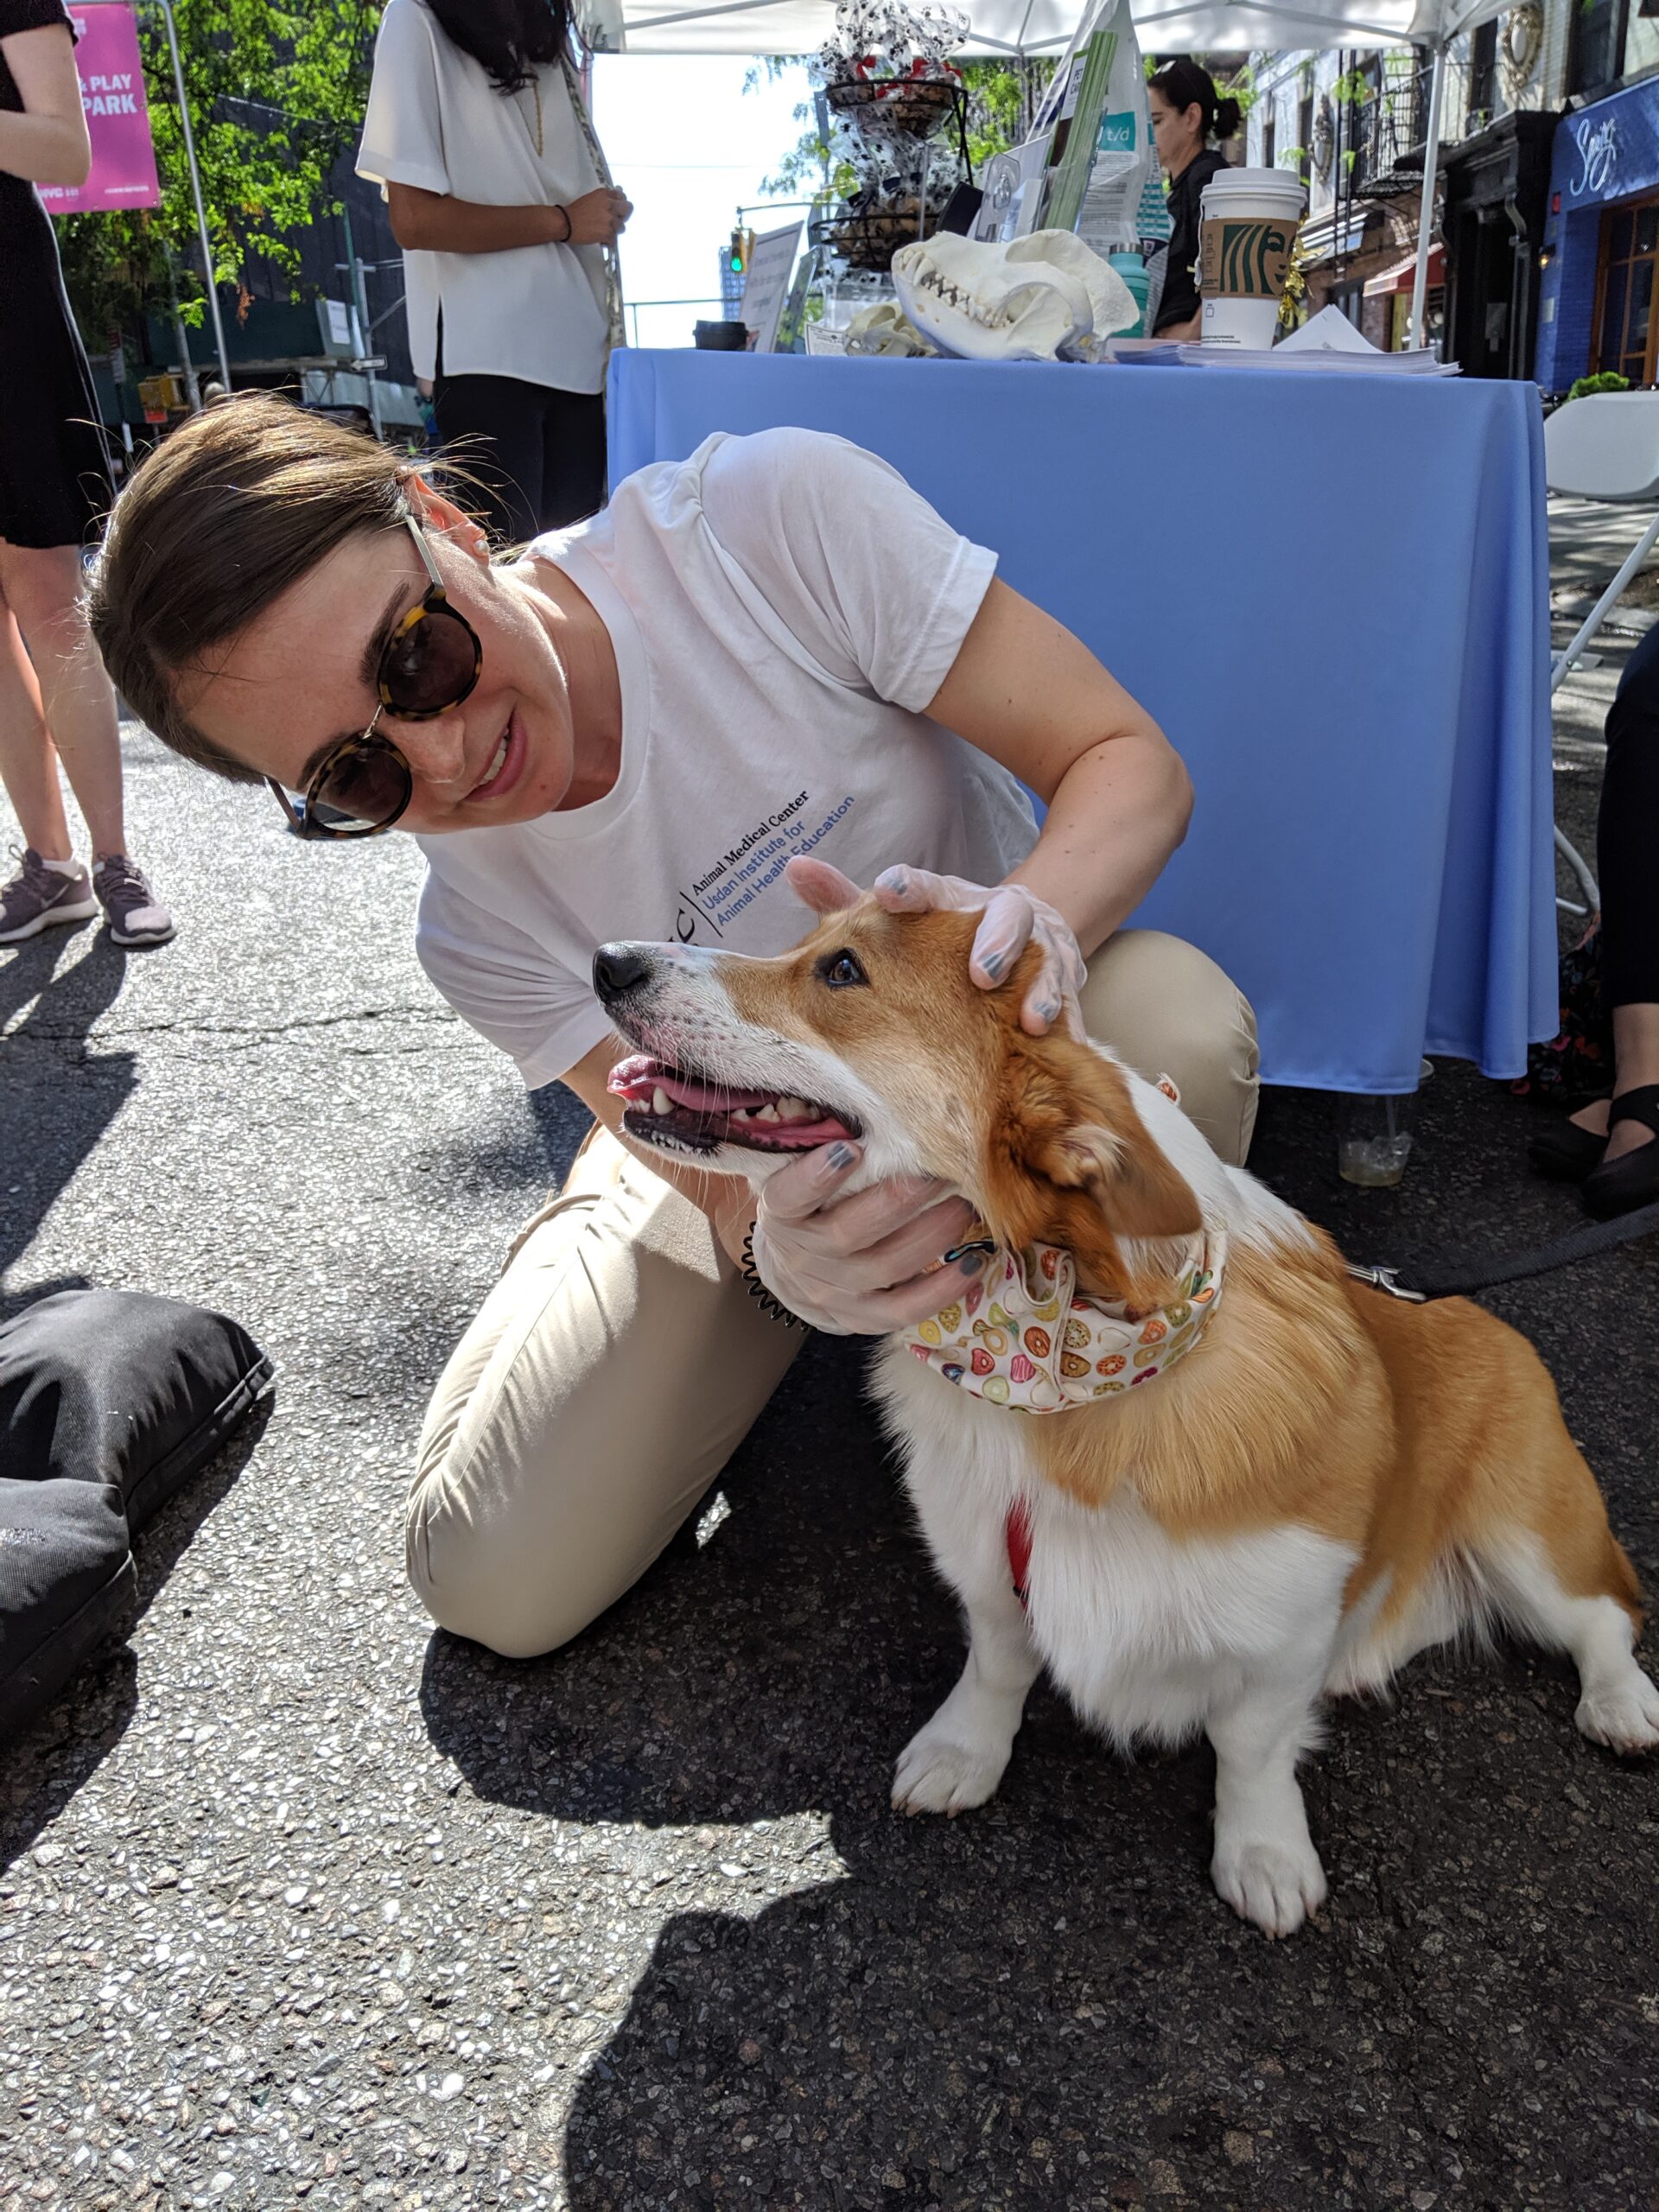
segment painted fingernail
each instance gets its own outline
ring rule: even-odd
[[[959,1264],[963,1274],[969,1276],[976,1276],[982,1272],[985,1263],[985,1254],[976,1249],[962,1257]]]
[[[898,893],[905,893],[908,886],[908,878],[906,871],[901,868],[894,868],[883,871],[877,880],[877,887]]]
[[[1051,1023],[1058,1015],[1060,1010],[1059,1001],[1049,999],[1039,1001],[1036,1009],[1040,1018]]]
[[[836,1141],[827,1148],[827,1166],[830,1170],[838,1173],[851,1166],[859,1156],[855,1147],[843,1141]]]

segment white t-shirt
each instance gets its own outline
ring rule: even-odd
[[[596,188],[600,181],[559,67],[543,64],[535,73],[536,85],[504,96],[495,89],[486,69],[454,44],[421,0],[388,0],[377,37],[372,84],[356,169],[372,181],[397,182],[483,205],[565,205]],[[549,244],[487,253],[405,251],[406,309],[414,368],[423,378],[436,374],[440,308],[442,315],[442,368],[448,375],[488,372],[576,393],[598,393],[604,381],[607,329],[602,250]],[[541,105],[542,153],[536,147],[537,91]]]
[[[799,940],[811,918],[782,880],[786,858],[809,850],[866,886],[887,866],[905,861],[993,884],[1027,855],[1037,836],[1029,799],[1013,774],[922,714],[950,670],[992,579],[996,556],[958,535],[887,463],[840,439],[796,429],[712,436],[685,462],[652,465],[626,480],[598,517],[531,548],[573,579],[602,619],[616,653],[623,707],[620,769],[613,789],[594,803],[518,824],[422,838],[429,869],[420,903],[416,950],[428,975],[461,1016],[512,1057],[531,1088],[564,1075],[611,1030],[590,986],[593,952],[607,940],[676,940],[769,956]]]

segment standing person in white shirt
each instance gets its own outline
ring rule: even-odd
[[[848,1197],[859,1145],[824,1144],[770,1176],[763,1192],[627,1149],[607,1076],[625,1051],[591,985],[594,950],[607,939],[667,939],[770,955],[799,940],[812,906],[845,906],[850,879],[897,906],[982,909],[969,976],[990,989],[1030,943],[1044,955],[1020,1017],[1038,1034],[1070,1004],[1135,1068],[1169,1076],[1222,1158],[1242,1163],[1256,1109],[1256,1052],[1251,1010],[1212,959],[1168,934],[1122,928],[1185,833],[1192,795],[1184,767],[1157,724],[1073,634],[995,577],[996,555],[960,535],[884,461],[840,439],[793,429],[709,439],[689,459],[639,470],[592,520],[493,563],[482,532],[404,461],[327,421],[254,395],[185,424],[142,466],[114,511],[93,590],[92,632],[123,694],[167,745],[230,780],[260,785],[301,835],[335,840],[400,828],[416,835],[429,866],[416,935],[420,962],[449,1003],[536,1086],[562,1079],[597,1122],[560,1193],[530,1225],[444,1371],[429,1410],[406,1524],[410,1578],[435,1620],[508,1655],[546,1651],[568,1640],[639,1576],[701,1499],[787,1369],[801,1340],[756,1302],[758,1287],[823,1330],[879,1334],[937,1313],[983,1259],[957,1255],[972,1211],[940,1185],[882,1181]],[[1025,785],[1047,805],[1039,833]],[[347,899],[353,855],[336,847]]]
[[[569,0],[388,0],[377,39],[372,79],[357,170],[385,188],[393,232],[404,251],[410,348],[417,377],[431,378],[440,439],[459,449],[491,497],[481,518],[497,539],[513,543],[579,520],[602,505],[607,484],[603,386],[612,331],[606,256],[632,211],[627,196],[609,183],[569,55]]]

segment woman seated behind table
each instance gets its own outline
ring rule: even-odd
[[[1170,181],[1166,204],[1173,228],[1165,261],[1164,285],[1152,334],[1166,339],[1197,339],[1200,334],[1200,309],[1196,276],[1198,257],[1201,194],[1216,173],[1229,164],[1211,139],[1230,140],[1237,130],[1242,115],[1236,100],[1220,97],[1209,73],[1190,57],[1178,57],[1162,65],[1148,80],[1148,101],[1154,140],[1161,166]]]
[[[690,459],[640,470],[596,518],[493,566],[481,530],[429,480],[368,439],[257,395],[196,417],[146,461],[116,507],[94,587],[94,632],[122,694],[176,753],[232,781],[265,782],[301,834],[333,839],[349,897],[349,836],[394,827],[416,836],[427,861],[416,950],[439,990],[535,1086],[563,1080],[599,1122],[559,1195],[531,1224],[441,1378],[427,1418],[407,1518],[409,1573],[435,1621],[510,1656],[547,1651],[571,1637],[633,1583],[697,1503],[783,1376],[803,1338],[754,1301],[741,1254],[774,1297],[820,1329],[877,1334],[931,1315],[982,1262],[977,1254],[933,1273],[969,1228],[969,1208],[941,1188],[887,1184],[843,1198],[859,1147],[822,1147],[775,1173],[763,1194],[628,1149],[605,1078],[623,1050],[589,986],[593,950],[607,939],[671,939],[772,955],[874,878],[888,906],[982,908],[969,974],[990,988],[1029,941],[1043,953],[1021,1019],[1040,1033],[1069,1005],[1140,1069],[1168,1071],[1220,1154],[1243,1160],[1256,1104],[1250,1009],[1208,957],[1173,938],[1121,929],[1185,834],[1192,798],[1184,767],[1155,723],[1079,641],[995,577],[995,555],[959,536],[885,463],[838,439],[794,429],[709,439]],[[1039,834],[1020,782],[1048,802]]]
[[[1653,892],[1653,856],[1659,842],[1659,631],[1650,631],[1630,655],[1605,725],[1606,748],[1598,829],[1598,870],[1602,897],[1601,948],[1603,1008],[1611,1029],[1614,1061],[1611,1091],[1531,1141],[1533,1164],[1548,1176],[1581,1183],[1590,1211],[1605,1219],[1659,1201],[1659,929]]]

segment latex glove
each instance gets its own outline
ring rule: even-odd
[[[1027,992],[1020,1024],[1028,1033],[1041,1035],[1067,1010],[1077,1034],[1083,1034],[1078,995],[1086,972],[1084,959],[1071,928],[1056,909],[1020,884],[987,887],[913,867],[898,866],[884,870],[873,885],[874,896],[891,912],[936,910],[983,911],[970,953],[969,976],[982,989],[998,987],[1029,941],[1041,947],[1043,965]],[[861,893],[859,887],[832,865],[798,856],[786,863],[786,878],[798,897],[820,915],[854,905]]]
[[[1082,1027],[1078,996],[1085,975],[1084,961],[1073,932],[1058,911],[1020,884],[986,887],[913,867],[899,866],[886,869],[872,886],[876,899],[888,911],[913,912],[932,909],[984,910],[970,954],[969,976],[981,988],[995,988],[1009,972],[1028,942],[1039,946],[1043,962],[1025,997],[1020,1025],[1029,1034],[1044,1034],[1066,1009],[1080,1034]]]
[[[982,1272],[986,1255],[977,1252],[943,1265],[943,1255],[970,1234],[975,1217],[969,1203],[928,1179],[884,1181],[846,1198],[837,1198],[862,1156],[858,1145],[842,1141],[818,1147],[771,1173],[760,1192],[751,1245],[755,1270],[772,1296],[813,1326],[831,1334],[886,1334],[933,1315]]]

